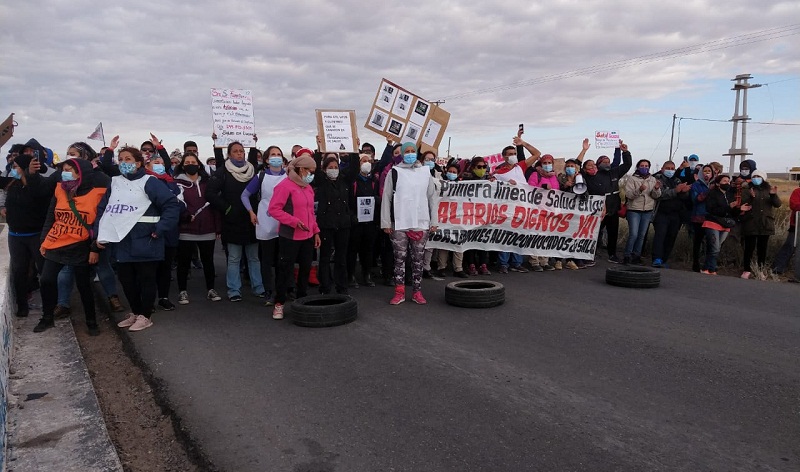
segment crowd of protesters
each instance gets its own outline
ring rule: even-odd
[[[634,160],[622,141],[612,157],[585,158],[590,144],[586,138],[577,156],[566,160],[562,172],[555,171],[555,157],[542,153],[518,134],[501,152],[502,162],[493,167],[484,156],[441,163],[433,151],[421,152],[414,143],[388,142],[381,155],[367,142],[355,153],[325,153],[296,144],[287,156],[278,146],[247,149],[237,141],[214,149],[214,158],[202,160],[196,142],[186,141],[181,152],[169,155],[156,135],[138,147],[119,147],[119,136],[97,153],[85,141],[72,144],[61,159],[34,139],[11,147],[0,181],[3,214],[8,224],[12,279],[19,317],[28,316],[31,293],[40,288],[43,315],[33,331],[40,332],[54,325],[55,317],[70,315],[69,301],[74,283],[79,291],[90,335],[99,333],[90,281],[99,280],[113,311],[126,312],[116,290],[116,276],[130,308],[118,326],[136,332],[150,327],[156,307],[168,311],[177,308],[171,301],[171,281],[176,270],[178,305],[189,305],[188,285],[191,267],[202,268],[207,301],[218,302],[224,298],[217,292],[214,253],[221,246],[226,254],[225,283],[227,301],[242,301],[246,279],[250,294],[272,308],[273,319],[282,319],[286,302],[308,295],[312,285],[322,293],[348,294],[352,288],[375,287],[377,278],[394,290],[390,303],[396,305],[407,300],[406,287],[411,286],[410,300],[425,305],[421,280],[484,275],[584,269],[595,266],[595,260],[553,258],[483,250],[449,251],[427,248],[428,235],[436,229],[436,195],[443,182],[491,180],[605,197],[605,209],[601,223],[609,263],[642,265],[649,226],[653,225],[651,266],[668,268],[682,227],[690,234],[693,271],[716,276],[720,247],[733,230],[745,246],[742,278],[752,278],[756,264],[765,267],[769,238],[775,234],[775,209],[782,205],[775,188],[753,160],[742,161],[737,175],[724,174],[718,162],[704,164],[693,154],[677,166],[670,160],[654,172],[648,159]],[[790,196],[791,217],[788,238],[774,257],[772,271],[786,273],[794,250],[795,212],[800,211],[800,188]],[[619,219],[627,219],[628,233],[621,259],[618,254]],[[800,279],[798,263],[793,281]]]

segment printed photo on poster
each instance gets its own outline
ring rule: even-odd
[[[396,96],[398,91],[396,87],[387,83],[388,82],[382,82],[378,98],[376,101],[375,105],[387,111],[391,110]]]
[[[421,133],[422,127],[414,123],[408,123],[403,141],[408,140],[416,142],[419,140]]]
[[[388,114],[385,113],[378,109],[374,109],[373,113],[370,119],[369,123],[376,128],[383,130],[385,129],[388,118]]]
[[[403,128],[403,124],[402,122],[395,119],[391,119],[390,122],[388,130],[389,133],[399,137],[400,136],[402,136]]]
[[[411,103],[412,99],[412,95],[408,92],[400,90],[397,96],[393,107],[391,113],[400,117],[406,120],[410,112]]]
[[[411,119],[414,120],[415,118],[421,122],[423,122],[427,116],[430,105],[426,102],[420,99],[418,99],[415,105],[414,110],[414,114]]]
[[[426,129],[422,137],[422,142],[425,144],[433,147],[440,132],[442,127],[440,123],[430,120]]]

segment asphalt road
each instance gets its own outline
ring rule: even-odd
[[[616,288],[604,284],[604,265],[587,270],[489,276],[506,284],[507,304],[493,309],[476,311],[448,306],[444,301],[445,282],[424,282],[423,290],[430,304],[389,306],[390,287],[351,290],[359,302],[359,320],[346,326],[323,329],[302,328],[271,319],[271,312],[248,293],[242,303],[206,302],[199,269],[190,282],[191,304],[154,315],[154,327],[131,336],[139,353],[166,389],[169,402],[204,453],[221,471],[657,471],[800,470],[800,286],[663,270],[661,288],[648,290]],[[224,294],[224,273],[218,260],[218,290]]]

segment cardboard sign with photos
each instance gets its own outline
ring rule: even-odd
[[[424,152],[431,149],[438,154],[438,148],[442,140],[450,118],[450,113],[411,92],[384,78],[382,80],[364,127],[398,142],[412,141]]]

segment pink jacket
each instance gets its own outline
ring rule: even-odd
[[[549,189],[560,190],[560,185],[557,178],[557,174],[549,177],[543,177],[535,170],[531,175],[528,180],[528,184],[534,187],[543,187],[543,185],[548,184]]]
[[[290,179],[286,178],[275,186],[268,210],[268,214],[279,222],[279,236],[295,240],[306,240],[320,232],[316,219],[314,209],[314,191],[311,186],[301,187]],[[303,230],[297,226],[302,222],[310,231]]]

